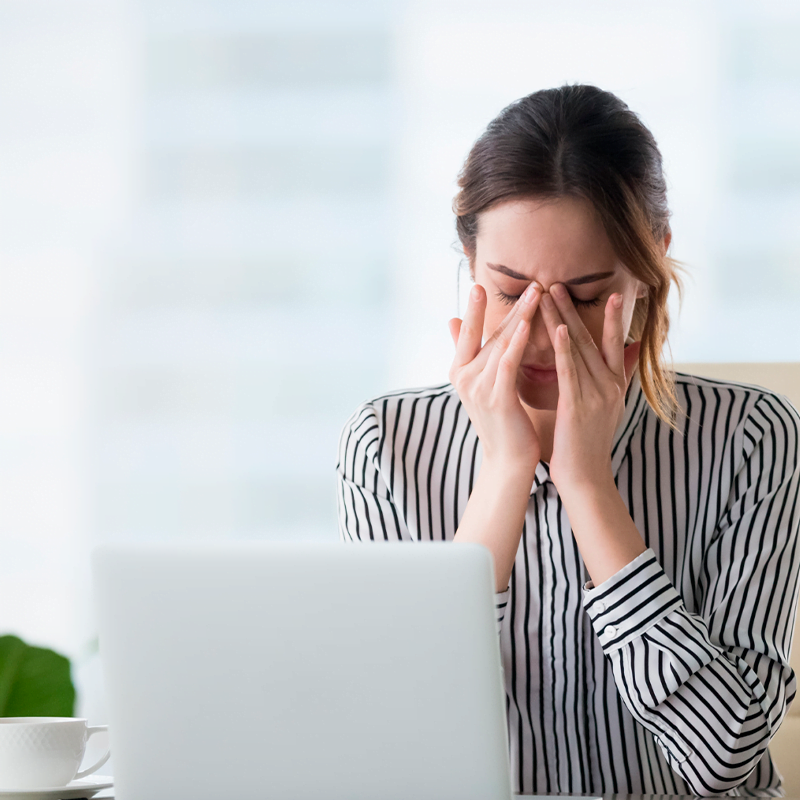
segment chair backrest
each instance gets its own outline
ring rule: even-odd
[[[772,363],[682,363],[673,365],[676,371],[717,379],[738,381],[765,387],[786,397],[796,408],[800,409],[800,362],[774,362]],[[800,626],[796,619],[791,661],[791,666],[800,677]],[[788,714],[800,718],[800,701],[792,705]]]

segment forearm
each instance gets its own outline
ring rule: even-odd
[[[593,584],[597,587],[616,573],[647,549],[646,545],[634,523],[609,472],[607,480],[587,486],[580,490],[561,490],[560,494],[571,525],[576,542]]]
[[[511,469],[506,465],[496,465],[484,461],[453,541],[480,543],[489,549],[494,559],[496,591],[501,592],[507,588],[519,545],[533,479],[526,469]]]
[[[622,700],[637,721],[655,734],[669,763],[699,795],[726,792],[745,781],[758,762],[771,735],[775,732],[795,691],[795,679],[787,662],[741,646],[726,646],[711,633],[703,617],[689,613],[679,593],[650,549],[602,585],[585,593],[584,605],[611,667]],[[771,631],[784,628],[775,610],[764,630],[767,651],[788,650],[787,643],[773,637]]]

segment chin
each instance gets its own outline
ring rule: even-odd
[[[550,410],[555,411],[557,407],[559,392],[557,383],[538,384],[528,380],[523,377],[517,383],[517,389],[520,400],[525,405],[531,408],[539,410]]]

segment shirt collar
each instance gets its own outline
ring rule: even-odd
[[[534,479],[531,491],[533,495],[539,487],[544,483],[550,480],[549,464],[542,461],[539,461],[535,471]]]
[[[626,394],[625,409],[622,420],[618,426],[614,436],[612,448],[612,472],[615,478],[627,453],[632,436],[639,425],[648,406],[639,378],[639,372],[637,367],[632,377]]]

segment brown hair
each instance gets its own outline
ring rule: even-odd
[[[650,131],[627,105],[613,94],[589,85],[566,85],[559,88],[535,92],[508,106],[494,119],[473,146],[458,178],[459,191],[453,202],[458,237],[473,263],[480,214],[503,200],[522,197],[576,197],[588,199],[596,209],[613,248],[627,270],[647,287],[647,296],[636,301],[629,334],[641,342],[638,364],[642,389],[649,404],[660,418],[672,426],[677,408],[672,372],[665,369],[662,354],[669,327],[667,299],[672,281],[681,292],[677,263],[663,253],[663,243],[670,230],[661,155]]]

